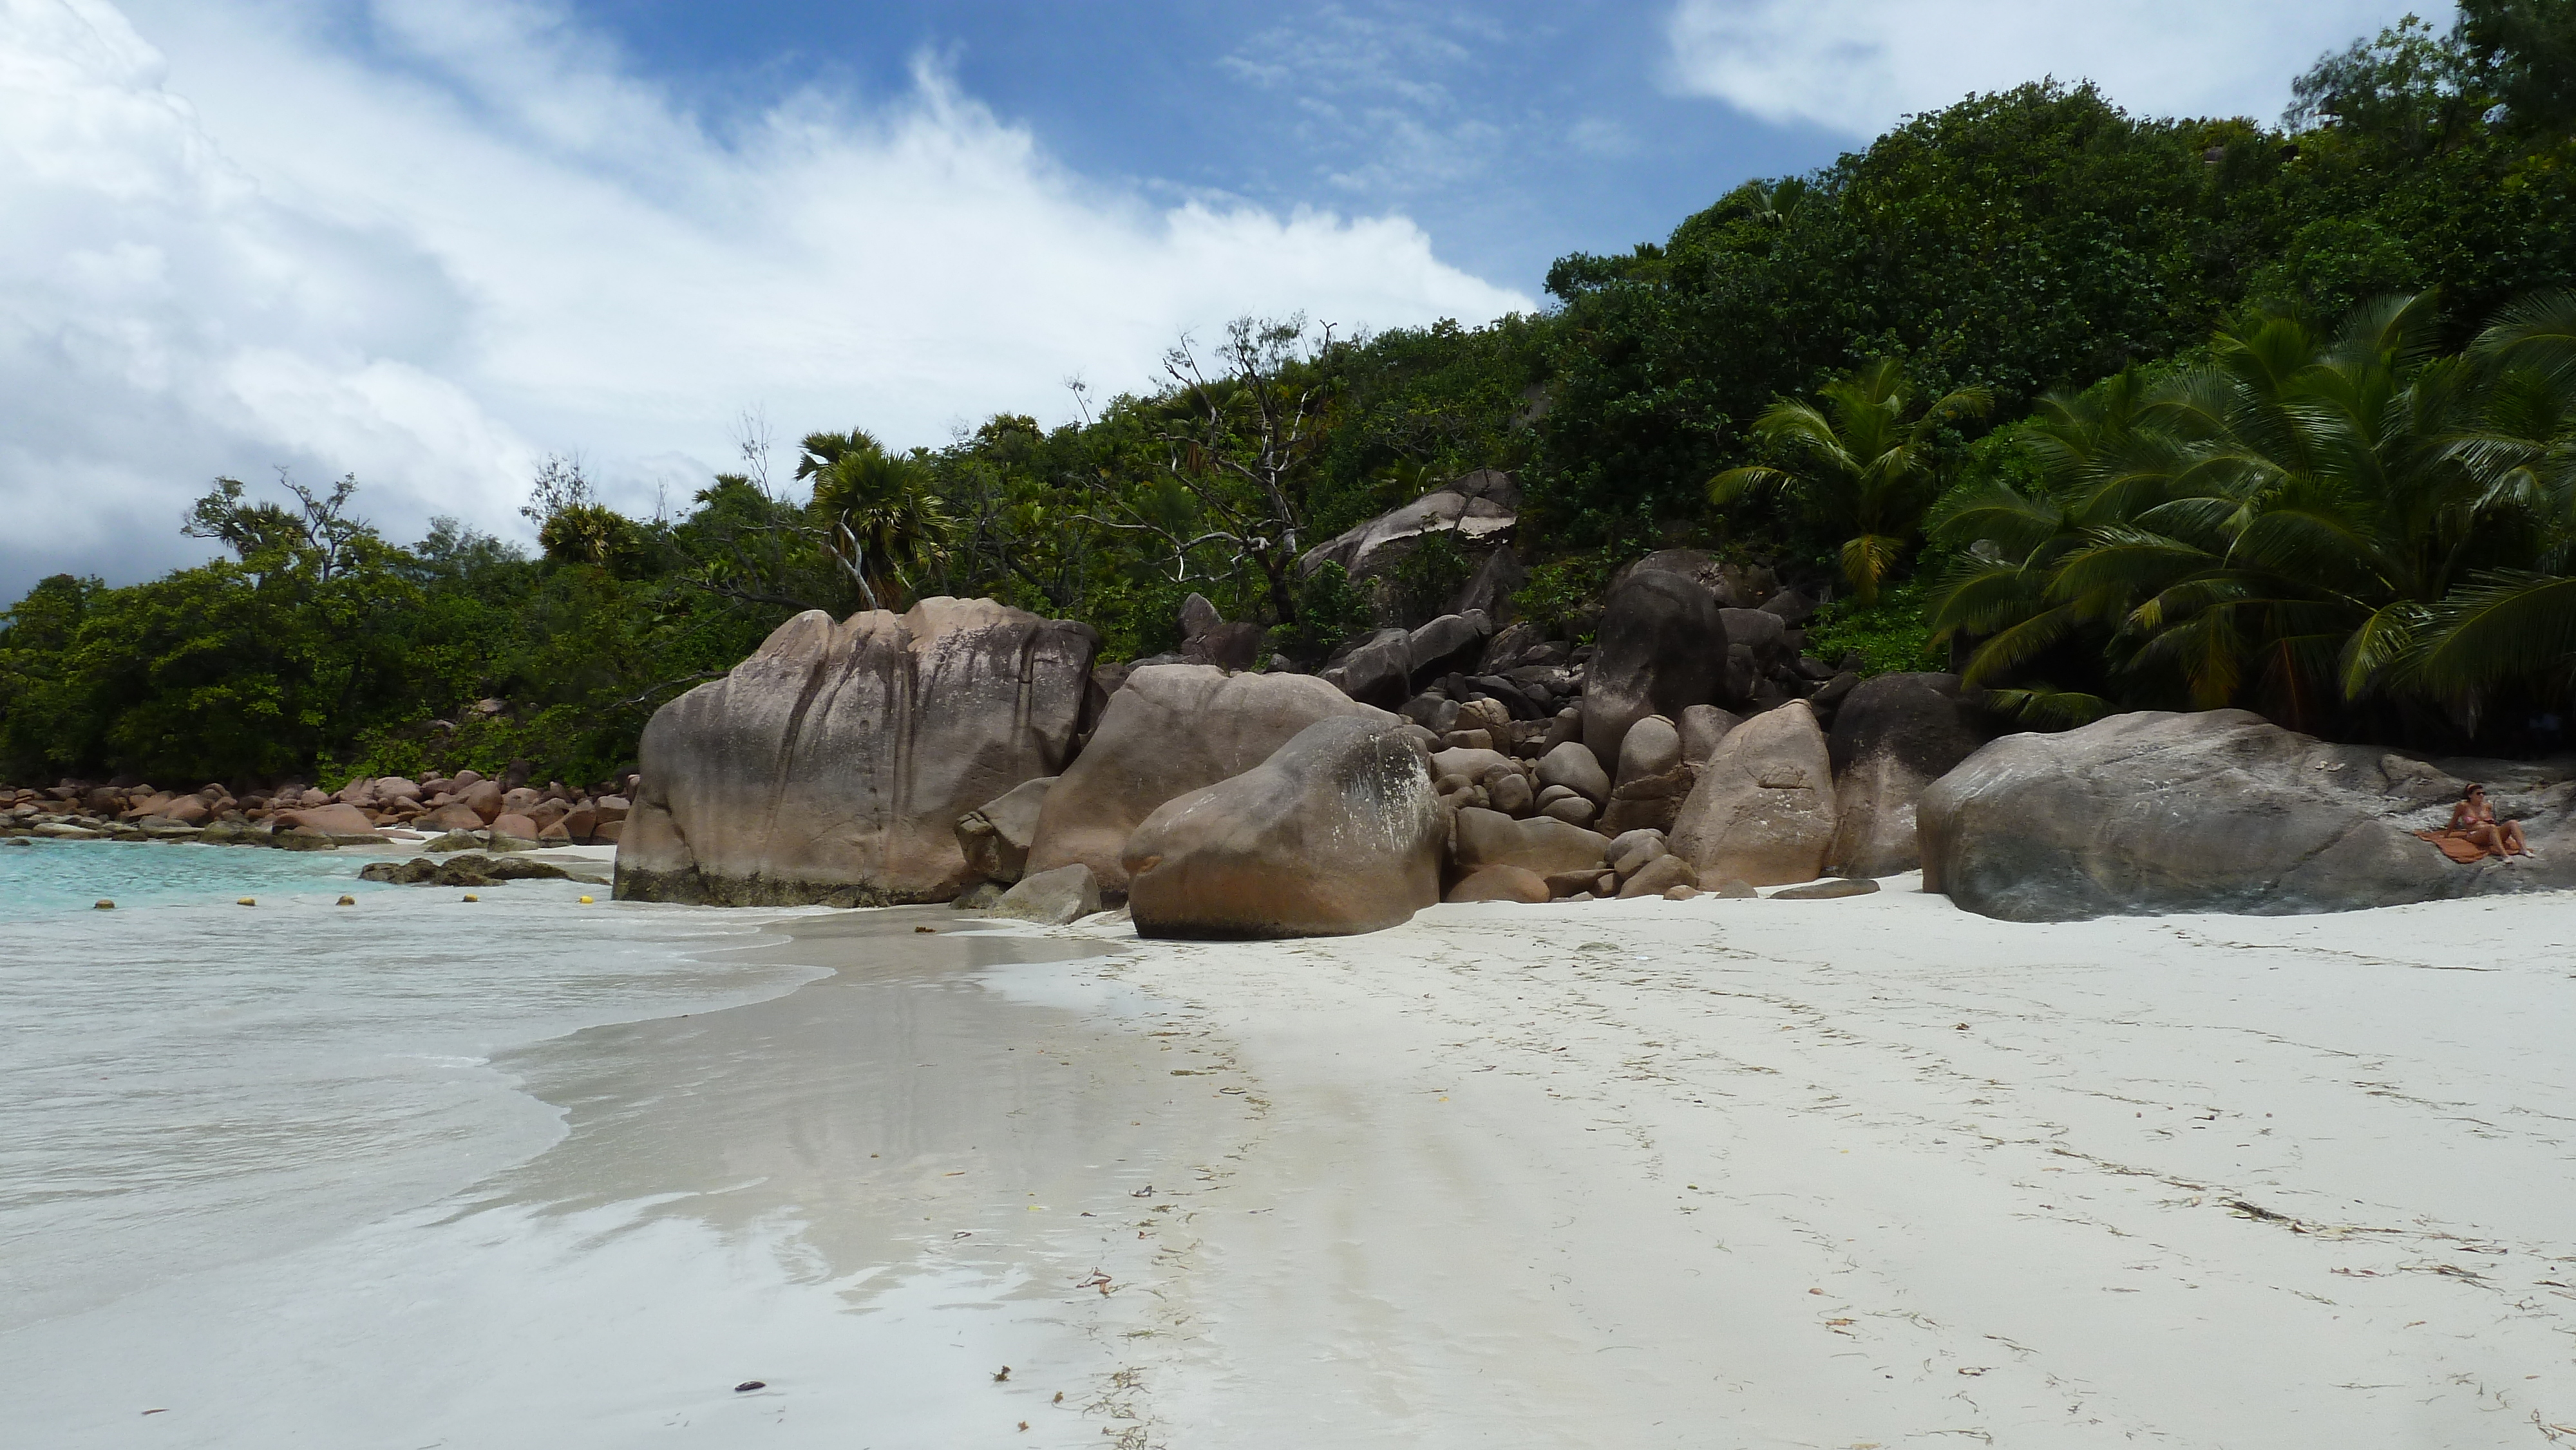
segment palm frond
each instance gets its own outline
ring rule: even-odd
[[[2378,610],[2347,638],[2342,649],[2338,670],[2345,699],[2360,699],[2387,669],[2414,649],[2418,633],[2427,615],[2423,607],[2410,601],[2397,601]]]
[[[2576,576],[2497,571],[2480,575],[2470,587],[2455,592],[2432,607],[2419,629],[2420,644],[2400,661],[2398,670],[2407,684],[2438,695],[2466,695],[2514,678],[2544,678],[2566,670],[2576,654]]]
[[[1902,547],[1901,541],[1884,535],[1862,534],[1846,541],[1839,550],[1839,562],[1845,577],[1853,584],[1860,603],[1865,606],[1875,602],[1881,582],[1894,568]]]
[[[2533,294],[2505,307],[2471,345],[2470,356],[2494,368],[2532,368],[2561,383],[2576,377],[2576,290],[2554,289]]]

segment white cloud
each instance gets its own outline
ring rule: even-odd
[[[1410,221],[1192,205],[1161,209],[1073,174],[927,67],[908,94],[865,105],[805,90],[781,95],[741,130],[719,132],[625,70],[613,50],[548,7],[500,0],[378,0],[361,16],[310,0],[0,0],[0,413],[0,600],[41,572],[74,567],[131,579],[186,556],[176,515],[210,476],[285,464],[314,479],[355,470],[380,521],[405,529],[440,511],[503,526],[543,452],[576,450],[632,500],[695,486],[729,458],[731,419],[757,406],[784,432],[859,424],[901,443],[930,442],[997,409],[1062,416],[1067,374],[1110,389],[1137,384],[1172,337],[1243,312],[1301,311],[1348,326],[1485,318],[1531,303],[1441,263]]]
[[[2393,0],[2303,0],[2299,3],[2247,3],[2243,0],[2170,0],[2156,5],[2103,3],[2099,0],[1679,0],[1668,23],[1676,80],[1685,92],[1719,98],[1774,124],[1805,123],[1856,139],[1872,138],[1906,114],[1937,109],[1972,91],[1993,92],[2052,74],[2062,80],[2090,79],[2132,113],[2246,115],[2271,122],[2287,104],[2289,82],[2319,57],[2414,11],[2447,25],[2450,6]]]

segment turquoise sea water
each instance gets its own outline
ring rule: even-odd
[[[73,911],[93,911],[97,900],[113,899],[121,909],[193,904],[232,906],[241,896],[263,897],[356,894],[398,889],[357,879],[365,862],[386,858],[374,852],[295,852],[247,847],[162,843],[29,840],[25,845],[0,844],[0,924]]]
[[[540,1149],[561,1134],[559,1109],[529,1098],[489,1062],[496,1053],[595,1024],[646,1019],[776,995],[815,974],[808,970],[727,965],[722,947],[756,940],[760,916],[612,903],[605,889],[564,880],[510,882],[475,892],[359,881],[359,868],[394,853],[80,841],[0,845],[0,1341],[50,1317],[96,1306],[177,1271],[258,1256],[395,1207],[426,1201]]]

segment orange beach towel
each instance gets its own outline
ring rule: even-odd
[[[2484,847],[2468,839],[2467,832],[2446,828],[2413,832],[2417,837],[2433,844],[2454,863],[2473,864],[2491,853]]]

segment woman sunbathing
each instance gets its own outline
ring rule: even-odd
[[[2502,858],[2529,854],[2529,848],[2519,824],[2511,819],[2498,820],[2481,785],[2473,783],[2467,787],[2463,799],[2454,806],[2449,825],[2441,830],[2416,833],[2443,850],[2454,861],[2467,864],[2491,855]]]

